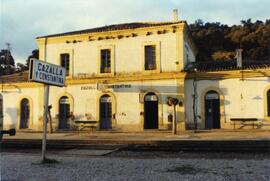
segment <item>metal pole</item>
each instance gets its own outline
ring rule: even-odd
[[[173,105],[174,109],[174,114],[173,127],[173,132],[171,133],[176,134],[177,131],[176,126],[177,128],[176,115],[176,105]]]
[[[42,148],[42,161],[44,162],[46,159],[46,145],[47,131],[48,115],[48,110],[49,94],[49,85],[44,85],[44,105],[43,122],[43,131]]]
[[[49,85],[44,84],[44,105],[43,109],[44,107],[43,118],[43,131],[42,148],[42,161],[43,163],[46,159],[46,146],[47,130],[48,114],[48,110],[49,94]],[[44,61],[47,62],[47,38],[45,38],[44,53]]]
[[[195,130],[197,130],[197,83],[196,80],[197,82],[196,77],[196,71],[195,73]]]

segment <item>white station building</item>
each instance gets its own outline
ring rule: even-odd
[[[197,49],[185,21],[178,21],[176,17],[173,21],[163,22],[142,22],[119,24],[78,31],[57,34],[38,37],[37,42],[39,50],[39,59],[54,64],[59,65],[66,68],[66,87],[60,87],[50,86],[49,104],[52,105],[51,113],[53,129],[57,131],[72,131],[80,129],[78,125],[90,125],[90,129],[103,130],[140,132],[146,130],[171,130],[174,117],[174,107],[167,104],[168,97],[176,98],[180,101],[176,106],[177,130],[201,129],[270,129],[270,85],[269,81],[270,63],[254,62],[243,61],[242,66],[235,61],[207,62],[196,62]],[[41,131],[43,122],[44,86],[43,84],[28,81],[28,71],[22,73],[1,77],[1,113],[4,119],[4,127],[27,131]],[[249,122],[239,121],[242,120],[257,120]]]

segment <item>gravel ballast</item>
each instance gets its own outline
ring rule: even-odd
[[[163,180],[212,180],[216,181],[227,180],[232,181],[237,180],[254,181],[266,181],[270,180],[270,160],[268,154],[246,154],[245,156],[229,155],[221,153],[216,153],[213,157],[206,154],[167,153],[117,152],[106,156],[94,156],[50,155],[48,158],[55,159],[60,163],[50,164],[40,164],[40,155],[35,154],[17,153],[1,153],[1,181],[65,181],[94,180],[98,181],[125,180]]]

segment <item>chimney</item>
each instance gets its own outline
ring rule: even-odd
[[[173,9],[173,13],[172,18],[174,19],[171,19],[175,22],[178,21],[178,10],[177,9]]]
[[[242,53],[243,49],[236,49],[236,55],[237,63],[237,67],[242,67]]]

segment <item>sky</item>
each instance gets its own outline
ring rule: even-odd
[[[270,19],[270,0],[0,0],[0,49],[6,48],[6,42],[10,43],[12,48],[11,52],[16,62],[24,63],[27,58],[37,46],[35,38],[40,36],[92,28],[106,25],[131,22],[158,21],[172,21],[172,9],[178,9],[179,17],[180,20],[185,20],[190,24],[196,20],[201,19],[205,22],[219,22],[230,25],[239,24],[241,20],[245,20],[249,18],[253,20],[263,20]]]

